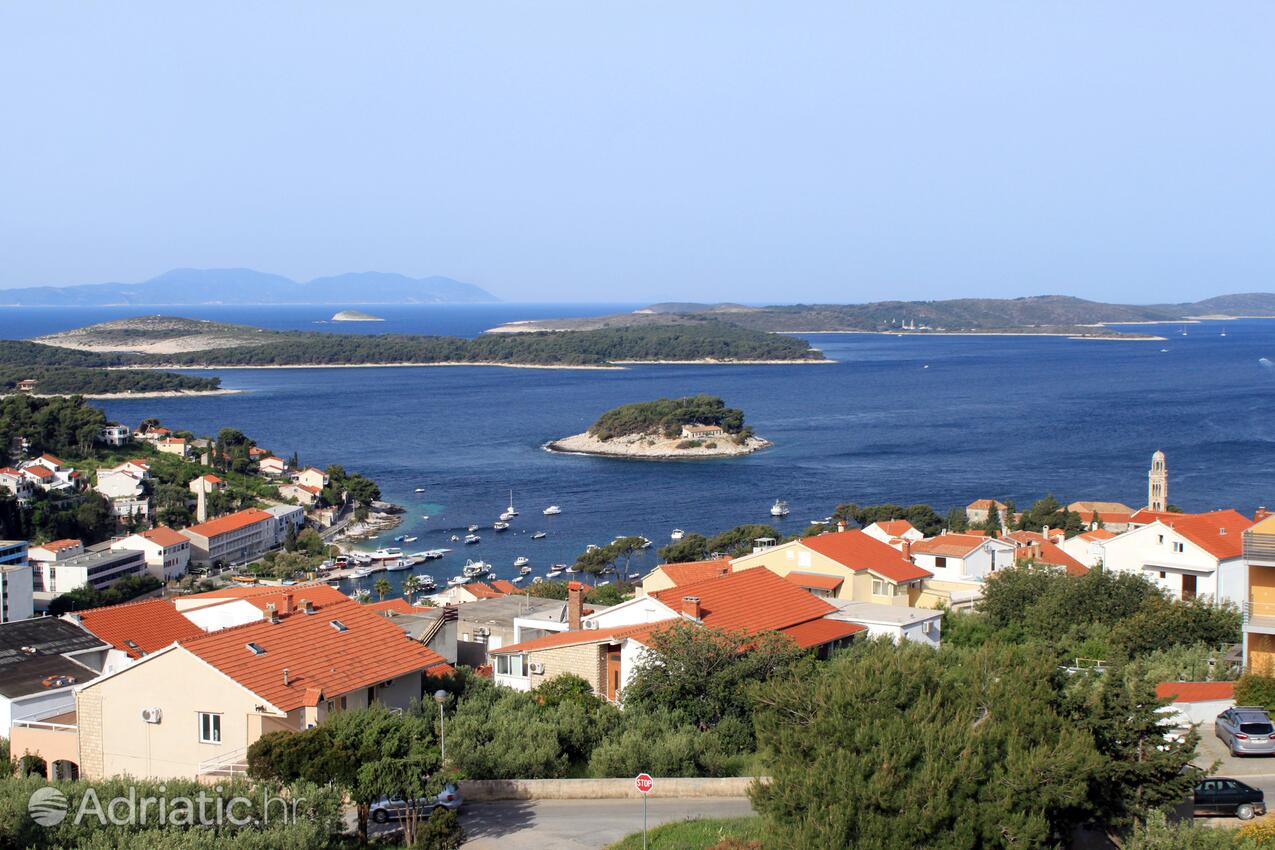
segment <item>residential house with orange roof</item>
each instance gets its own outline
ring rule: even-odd
[[[101,673],[112,673],[149,654],[154,653],[178,641],[204,634],[204,629],[180,613],[170,599],[153,598],[65,614],[62,618],[78,625],[111,646],[101,668]]]
[[[981,499],[971,502],[965,509],[967,522],[972,525],[981,525],[986,523],[994,508],[1001,517],[1003,526],[1007,521],[1008,505],[992,499]]]
[[[230,564],[242,563],[258,556],[277,544],[276,519],[271,513],[255,508],[250,508],[189,527],[180,532],[191,540],[191,564],[208,565],[218,562]]]
[[[287,614],[298,608],[304,608],[308,605],[324,605],[349,599],[338,590],[318,581],[291,586],[268,585],[232,586],[202,593],[175,597],[172,601],[177,610],[206,631],[212,631],[258,621],[268,616],[271,611]]]
[[[112,513],[120,522],[135,517],[145,520],[150,514],[150,501],[145,482],[149,477],[149,468],[139,469],[135,463],[130,461],[112,468],[99,468],[96,474],[97,479],[93,489],[111,502]]]
[[[702,561],[660,564],[643,577],[637,591],[639,595],[648,595],[659,591],[725,574],[731,571],[729,557]]]
[[[862,529],[864,533],[901,551],[903,541],[915,542],[924,539],[924,535],[905,518],[875,522]]]
[[[197,495],[201,493],[206,496],[217,492],[221,492],[225,490],[227,485],[224,480],[218,476],[211,473],[207,473],[199,476],[191,480],[188,487],[191,492]]]
[[[983,582],[996,572],[1014,566],[1015,546],[1013,542],[982,535],[944,533],[911,545],[911,554],[917,565],[931,573],[934,577],[926,583],[926,594],[920,603],[926,607],[942,605],[952,608],[971,608],[982,595]]]
[[[781,576],[797,573],[811,578],[811,589],[820,589],[829,598],[906,606],[915,605],[922,593],[923,585],[933,574],[912,561],[909,551],[910,542],[905,541],[903,552],[856,529],[825,533],[755,550],[751,553],[731,560],[731,570],[737,572],[763,567]]]
[[[462,585],[452,585],[431,596],[436,604],[449,605],[461,605],[484,599],[492,599],[518,592],[518,587],[508,580],[496,580],[488,582],[472,581]]]
[[[1014,554],[1016,563],[1059,568],[1069,575],[1078,576],[1088,573],[1089,568],[1068,554],[1061,546],[1054,542],[1054,538],[1041,533],[1029,531],[1017,531],[1003,535],[1002,539],[1012,543],[1017,547]]]
[[[78,475],[74,469],[55,456],[45,453],[36,458],[22,462],[18,467],[22,475],[35,487],[47,493],[67,494],[76,491],[78,483]]]
[[[28,507],[36,491],[35,483],[18,468],[5,466],[0,468],[0,488],[9,492],[16,500],[20,507]]]
[[[309,484],[297,482],[279,485],[279,493],[282,498],[295,500],[298,504],[308,507],[315,505],[321,499],[322,489]]]
[[[162,581],[169,581],[180,577],[186,573],[190,559],[190,538],[167,526],[159,525],[152,529],[136,533],[112,542],[111,549],[131,549],[143,551],[149,573]]]
[[[1101,564],[1103,555],[1102,544],[1116,536],[1115,532],[1104,528],[1098,528],[1084,532],[1066,540],[1060,544],[1063,551],[1087,567],[1092,568]]]
[[[1243,534],[1254,522],[1233,509],[1194,514],[1179,514],[1142,510],[1133,515],[1138,527],[1101,542],[1104,570],[1142,575],[1178,599],[1202,598],[1242,605],[1248,597],[1248,573],[1243,551]]]
[[[660,591],[585,616],[582,607],[584,587],[575,581],[569,587],[567,630],[553,632],[491,651],[496,683],[524,691],[568,672],[589,681],[595,693],[611,701],[618,701],[657,631],[680,623],[754,635],[765,632],[778,632],[799,645],[824,655],[866,632],[865,626],[841,618],[838,608],[767,569],[747,569]]]
[[[295,474],[295,482],[320,491],[329,484],[329,476],[324,472],[314,467],[308,467]]]
[[[177,456],[183,458],[187,458],[190,454],[191,448],[189,442],[186,438],[172,437],[166,437],[155,441],[154,445],[158,452]]]
[[[1241,605],[1243,663],[1246,670],[1267,675],[1275,675],[1275,517],[1263,508],[1258,511],[1256,522],[1242,533],[1242,552],[1246,566],[1246,593]]]
[[[287,468],[286,463],[283,459],[275,456],[268,456],[261,458],[258,462],[258,470],[260,474],[272,477],[276,477],[281,476],[285,473]]]
[[[75,688],[77,735],[81,774],[88,779],[124,775],[153,778],[218,778],[244,772],[248,746],[270,731],[298,731],[322,723],[335,712],[365,708],[373,702],[404,710],[425,694],[427,676],[450,674],[452,668],[436,653],[413,639],[381,614],[349,600],[273,613],[268,619],[182,639],[135,661],[126,667]]]

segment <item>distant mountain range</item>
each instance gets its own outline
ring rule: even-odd
[[[666,303],[653,305],[631,313],[597,317],[515,322],[494,329],[505,332],[524,332],[540,330],[578,330],[672,324],[691,325],[712,319],[754,330],[773,332],[856,331],[889,332],[983,332],[1046,333],[1091,336],[1118,336],[1122,334],[1104,325],[1188,320],[1195,318],[1241,316],[1275,316],[1275,293],[1249,293],[1219,296],[1192,303],[1148,305],[1113,304],[1055,295],[1000,299],[956,299],[936,301],[888,301],[858,304],[805,304],[752,307],[735,304]]]
[[[501,300],[479,287],[442,276],[411,278],[400,274],[376,272],[349,273],[319,278],[303,283],[278,275],[247,269],[175,269],[140,283],[102,283],[57,287],[47,286],[0,290],[0,306],[133,306],[231,304],[405,304],[495,302]]]

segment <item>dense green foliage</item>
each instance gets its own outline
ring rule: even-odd
[[[105,589],[97,589],[86,585],[53,598],[49,603],[48,610],[49,615],[56,616],[69,612],[123,603],[160,589],[162,582],[149,574],[125,576]]]
[[[641,832],[636,832],[619,841],[608,846],[607,850],[760,850],[761,841],[764,836],[763,823],[759,817],[726,818],[710,818],[671,822],[650,829],[645,844]]]
[[[204,392],[220,388],[220,378],[191,376],[168,371],[148,369],[107,369],[55,366],[28,367],[14,366],[0,366],[0,392],[15,392],[17,383],[27,378],[40,381],[34,392],[41,394],[87,394],[144,393],[182,391]]]
[[[760,689],[757,731],[765,768],[774,779],[753,791],[754,803],[776,848],[832,847],[912,850],[916,848],[1039,848],[1060,846],[1074,825],[1092,819],[1118,826],[1166,802],[1179,800],[1193,786],[1197,773],[1185,767],[1194,751],[1195,740],[1165,745],[1154,710],[1161,704],[1145,694],[1146,683],[1127,684],[1119,677],[1076,680],[1060,674],[1046,646],[992,644],[976,649],[932,649],[915,644],[862,643],[824,665],[776,679]]]
[[[710,538],[698,533],[687,533],[682,540],[671,543],[659,549],[658,554],[664,563],[682,563],[707,559],[716,553],[737,557],[750,552],[754,541],[759,538],[769,538],[782,541],[783,537],[773,526],[765,524],[745,524],[724,531]]]
[[[589,433],[603,441],[626,435],[660,435],[670,438],[678,436],[685,424],[719,425],[727,434],[736,435],[744,431],[744,415],[741,410],[726,407],[721,398],[702,394],[674,399],[662,398],[651,401],[631,403],[614,408],[602,414],[589,428]]]
[[[861,506],[855,503],[839,504],[833,514],[833,519],[862,527],[878,522],[900,519],[905,519],[926,536],[933,536],[945,529],[949,524],[928,505],[922,504],[907,506],[888,504]],[[964,530],[964,512],[960,511],[962,519],[960,530]]]
[[[84,454],[91,451],[100,432],[107,424],[105,414],[99,409],[85,405],[80,398],[36,398],[24,395],[0,397],[0,446],[9,447],[17,437],[29,440],[31,455],[37,455],[46,452],[59,456]]]
[[[1261,673],[1250,672],[1240,676],[1236,682],[1235,691],[1235,700],[1238,705],[1261,706],[1270,711],[1275,711],[1275,678]]]

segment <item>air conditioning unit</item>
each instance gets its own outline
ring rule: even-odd
[[[529,672],[534,675],[544,675],[545,669],[543,662],[530,662],[528,665]]]
[[[476,634],[481,637],[486,637],[490,635],[490,630],[486,627],[481,627],[477,630]]]
[[[582,626],[585,629],[598,629],[598,622],[589,620],[591,621],[585,621]]]
[[[144,722],[152,724],[157,724],[161,722],[162,718],[162,710],[157,707],[150,707],[142,710],[141,715]]]

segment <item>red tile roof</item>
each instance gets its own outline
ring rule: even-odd
[[[169,527],[162,525],[140,533],[142,537],[162,547],[166,548],[180,544],[189,543],[189,539],[183,535]]]
[[[780,630],[780,633],[790,638],[802,648],[811,648],[866,631],[865,626],[844,621],[822,618],[803,623]]]
[[[1086,575],[1090,569],[1051,541],[1044,540],[1033,542],[1030,546],[1019,549],[1015,556],[1017,560],[1033,560],[1038,564],[1061,567],[1065,570],[1067,575],[1076,576]]]
[[[184,531],[210,538],[243,528],[258,522],[272,520],[272,515],[262,510],[254,508],[250,508],[232,514],[189,527]]]
[[[393,598],[391,599],[364,604],[364,607],[373,610],[384,613],[389,612],[395,614],[411,614],[417,610],[406,600],[401,598]]]
[[[31,548],[41,548],[53,552],[72,547],[82,545],[82,541],[78,539],[68,538],[64,538],[45,543]]]
[[[317,703],[320,698],[330,698],[416,671],[440,676],[453,670],[440,655],[408,637],[379,612],[347,599],[318,607],[312,616],[298,612],[282,618],[277,624],[264,621],[233,627],[183,641],[180,645],[285,712]],[[246,647],[250,642],[266,650],[260,656]],[[288,668],[288,684],[284,684],[283,669]],[[342,630],[331,625],[334,620],[346,627]]]
[[[1131,522],[1133,515],[1128,513],[1120,512],[1105,512],[1101,511],[1097,513],[1102,523],[1106,524],[1125,525]],[[1087,522],[1090,517],[1085,517]]]
[[[213,484],[218,484],[223,483],[221,479],[217,476],[212,474],[206,474],[199,476],[199,479],[206,481]]]
[[[910,531],[916,531],[915,527],[906,519],[897,519],[877,522],[876,525],[891,537],[901,537],[906,533]]]
[[[657,567],[675,586],[696,582],[726,574],[730,572],[730,559],[725,558],[711,560],[664,564]]]
[[[490,586],[497,591],[506,595],[518,592],[518,587],[508,580],[503,580],[490,581]]]
[[[61,466],[65,463],[60,459],[48,453],[45,453],[40,456],[40,460],[45,460],[56,466]]]
[[[904,558],[899,550],[866,534],[859,529],[845,531],[831,532],[801,539],[798,544],[823,555],[856,572],[868,570],[894,582],[901,582],[929,578],[933,574]],[[912,548],[916,551],[917,543]]]
[[[840,577],[807,572],[793,571],[783,576],[784,578],[800,587],[834,591],[844,583],[844,579]]]
[[[1104,528],[1100,528],[1082,533],[1076,536],[1086,540],[1105,540],[1110,539],[1116,536],[1114,533]]]
[[[348,597],[325,583],[313,582],[293,586],[265,585],[233,586],[211,591],[183,596],[182,600],[193,599],[216,601],[245,600],[264,611],[267,604],[275,604],[277,609],[281,609],[285,595],[291,595],[293,608],[299,607],[302,600],[308,600],[316,606],[336,602],[349,601]]]
[[[482,582],[471,582],[461,586],[477,599],[488,599],[497,598],[507,595]]]
[[[127,654],[131,658],[140,658],[144,654],[152,653],[175,642],[202,635],[203,630],[176,610],[171,600],[149,599],[142,601],[86,610],[78,613],[79,623],[101,639]],[[128,640],[136,646],[128,646]]]
[[[0,474],[4,474],[9,475],[16,476],[21,474],[21,471],[15,468],[5,466],[7,467],[0,467]]]
[[[1235,558],[1242,555],[1242,533],[1253,524],[1253,520],[1234,510],[1229,509],[1197,514],[1179,514],[1141,510],[1134,515],[1135,522],[1151,523],[1157,520],[1169,527],[1216,558],[1221,559]]]
[[[41,479],[53,478],[55,474],[53,471],[42,465],[37,464],[31,466],[25,467],[24,471]]]
[[[989,510],[993,504],[999,509],[1005,509],[1007,505],[991,499],[980,499],[972,502],[967,506],[967,510]]]
[[[654,593],[656,599],[676,611],[681,611],[683,596],[696,596],[700,599],[701,622],[710,628],[754,632],[779,629],[824,616],[837,610],[832,606],[766,568],[753,568]]]
[[[1217,701],[1234,699],[1234,682],[1166,682],[1156,684],[1156,697],[1163,699],[1167,698],[1175,702],[1190,702]]]
[[[967,556],[979,547],[986,543],[988,538],[976,535],[952,533],[946,533],[917,542],[912,545],[912,551],[946,557],[953,557],[962,558]]]

